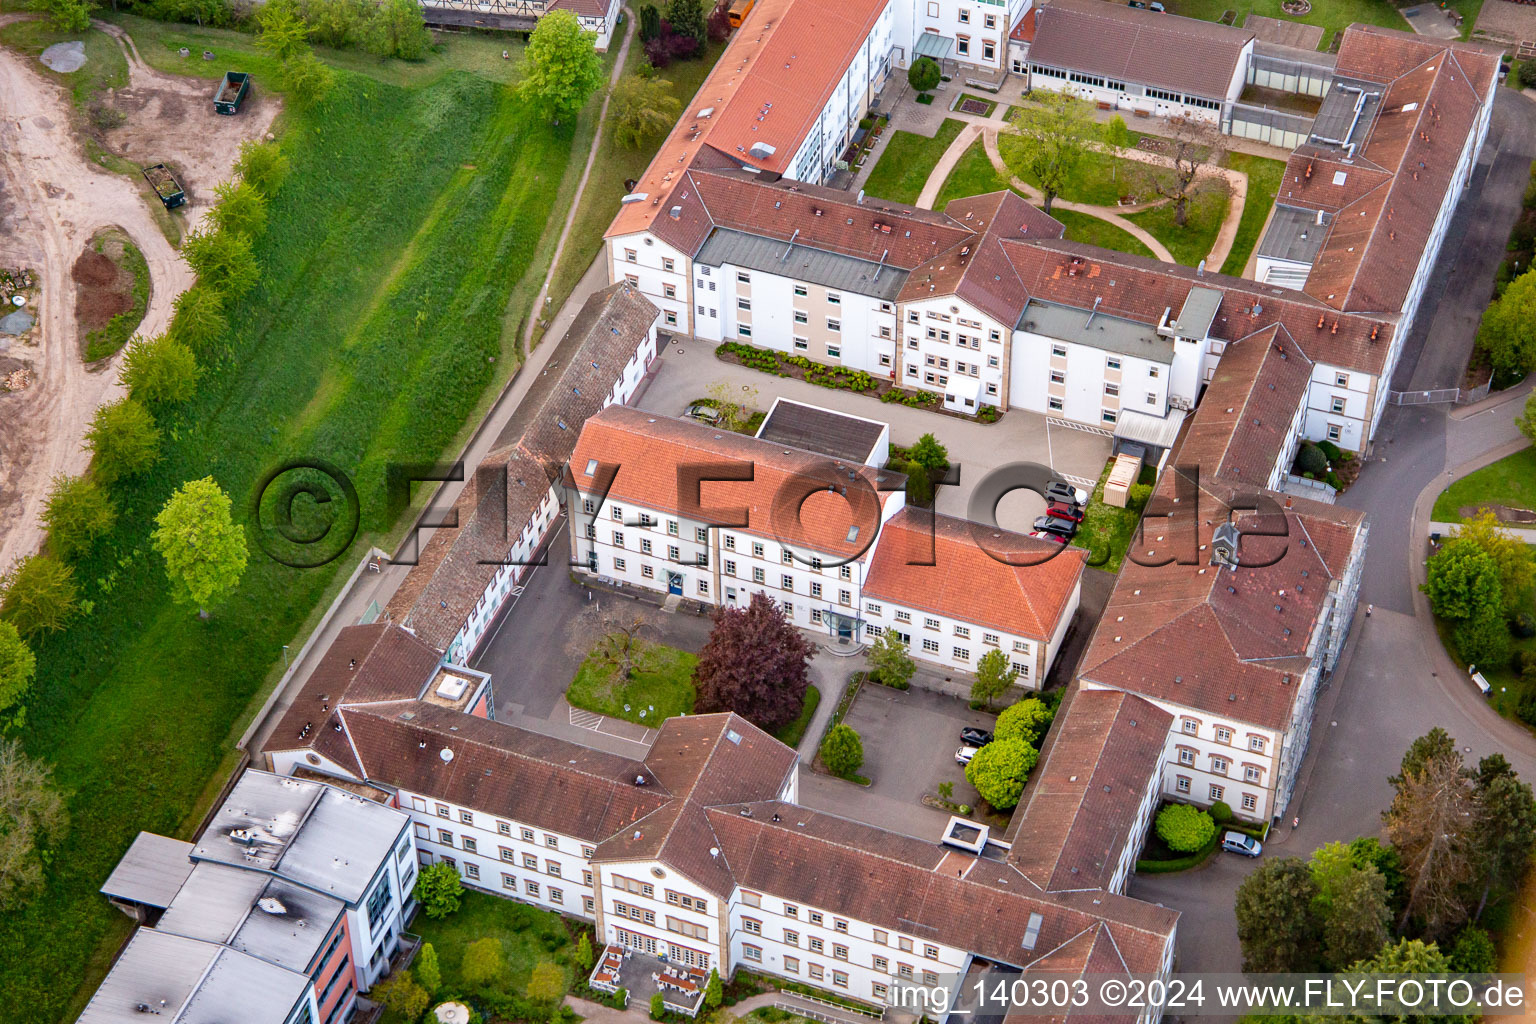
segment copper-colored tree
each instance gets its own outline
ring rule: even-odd
[[[715,623],[694,674],[699,712],[734,711],[770,732],[792,721],[800,712],[808,682],[807,667],[812,654],[812,645],[786,618],[779,606],[762,592],[754,593],[747,609],[721,607],[715,614]]]

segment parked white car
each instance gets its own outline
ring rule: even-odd
[[[967,765],[978,752],[979,748],[968,744],[963,744],[957,751],[955,758],[957,763],[961,765]]]

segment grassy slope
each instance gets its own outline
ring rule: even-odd
[[[1235,24],[1241,26],[1249,12],[1289,22],[1294,21],[1323,26],[1325,31],[1319,45],[1320,49],[1328,49],[1335,32],[1355,22],[1408,31],[1410,27],[1395,5],[1385,0],[1314,0],[1311,12],[1302,18],[1294,18],[1281,10],[1282,0],[1166,0],[1170,13],[1213,21],[1219,20],[1225,11],[1235,11]],[[1452,0],[1451,6],[1464,15],[1463,37],[1468,36],[1483,0]]]
[[[666,136],[660,136],[648,140],[638,149],[622,147],[605,133],[561,259],[552,279],[546,309],[553,315],[571,293],[602,247],[603,234],[619,207],[626,180],[639,178]],[[703,59],[675,63],[657,73],[672,84],[671,94],[680,100],[685,110],[726,45],[711,43]],[[631,49],[625,68],[625,74],[636,72],[644,58],[643,49],[636,43]],[[602,98],[600,93],[585,116],[594,119]],[[578,153],[585,153],[585,146],[578,144]]]
[[[120,526],[77,571],[94,612],[38,647],[40,674],[29,707],[27,749],[54,762],[58,779],[71,795],[72,831],[56,855],[48,886],[25,910],[0,918],[0,993],[23,1021],[57,1021],[75,982],[108,956],[127,922],[94,891],[139,828],[185,835],[214,775],[230,765],[229,746],[253,700],[276,680],[284,644],[297,644],[359,552],[310,572],[280,567],[255,548],[239,591],[206,624],[167,601],[161,567],[149,548],[145,523],[181,481],[211,474],[229,490],[242,517],[257,477],[282,458],[321,455],[353,477],[362,501],[362,543],[398,531],[382,497],[386,462],[434,460],[455,446],[472,414],[513,367],[503,340],[522,313],[508,299],[543,271],[534,258],[569,157],[573,126],[552,129],[530,117],[504,86],[449,69],[449,56],[412,68],[351,54],[346,63],[375,70],[390,82],[345,73],[321,110],[287,118],[283,141],[294,171],[271,207],[270,225],[257,250],[266,272],[261,286],[231,310],[231,358],[208,375],[191,405],[165,427],[163,457],[152,476],[119,489]],[[156,25],[138,41],[147,61],[179,64],[173,48],[186,39],[263,73],[267,66],[242,35]]]
[[[946,118],[933,138],[898,130],[892,132],[880,160],[865,182],[864,191],[871,196],[908,204],[915,203],[920,194],[930,172],[965,125],[961,120]]]
[[[1463,518],[1458,511],[1460,507],[1485,502],[1536,510],[1536,448],[1526,448],[1454,481],[1437,499],[1433,508],[1433,519],[1438,522],[1461,522]]]
[[[636,723],[654,726],[666,718],[692,712],[695,699],[692,675],[699,658],[690,652],[663,645],[654,645],[639,659],[630,680],[617,687],[609,668],[589,656],[580,667],[567,692],[567,700],[574,706]]]
[[[1247,175],[1248,187],[1243,210],[1231,252],[1220,269],[1220,273],[1241,276],[1259,240],[1282,179],[1285,165],[1283,161],[1234,152],[1227,155],[1226,166]]]

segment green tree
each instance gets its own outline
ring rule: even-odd
[[[1506,379],[1518,379],[1536,368],[1536,271],[1528,270],[1508,285],[1502,296],[1484,310],[1477,337],[1477,346],[1487,354],[1495,374]]]
[[[1463,659],[1472,664],[1486,665],[1504,663],[1508,656],[1510,636],[1503,612],[1491,607],[1483,610],[1474,618],[1456,624],[1452,631],[1453,643]]]
[[[574,115],[603,81],[602,61],[594,49],[594,34],[582,30],[576,16],[570,11],[554,10],[541,17],[529,40],[522,62],[523,79],[518,86],[518,93],[540,107],[558,123],[563,117]]]
[[[1321,928],[1316,909],[1317,887],[1308,864],[1295,857],[1264,860],[1241,884],[1236,895],[1235,910],[1245,973],[1271,973],[1313,970],[1319,962],[1321,951]]]
[[[149,405],[167,405],[183,403],[193,397],[200,372],[193,350],[169,334],[150,339],[135,337],[127,350],[120,376],[120,382],[127,387],[133,397]]]
[[[466,945],[462,960],[460,974],[465,985],[475,991],[496,985],[503,980],[507,967],[503,945],[500,939],[495,937],[484,937]]]
[[[369,992],[369,998],[383,1006],[407,1022],[416,1022],[424,1014],[430,1001],[430,996],[427,990],[413,978],[411,971],[407,969],[377,983]]]
[[[1496,970],[1498,958],[1497,949],[1489,933],[1480,927],[1469,925],[1459,933],[1449,952],[1450,969],[1457,972],[1474,973],[1488,973]]]
[[[1028,776],[1038,760],[1038,751],[1020,739],[996,740],[981,748],[965,768],[966,778],[982,798],[995,809],[1001,811],[1008,810],[1017,804]]]
[[[1101,140],[1115,159],[1111,160],[1112,174],[1112,181],[1117,181],[1121,153],[1133,147],[1134,137],[1122,116],[1116,113],[1101,128]]]
[[[1529,606],[1536,591],[1536,555],[1530,546],[1504,529],[1491,509],[1484,511],[1463,523],[1456,537],[1448,542],[1448,546],[1470,546],[1487,553],[1497,565],[1501,590],[1501,608],[1507,612]]]
[[[1216,834],[1216,826],[1209,813],[1187,804],[1170,804],[1159,811],[1155,820],[1156,833],[1172,851],[1182,853],[1192,853],[1205,847]]]
[[[723,1000],[723,987],[718,972],[715,968],[711,968],[710,975],[705,989],[704,1004],[707,1009],[713,1010],[718,1008]]]
[[[238,299],[256,285],[261,273],[253,252],[250,237],[237,232],[200,228],[187,234],[182,242],[181,255],[197,276],[199,284],[207,284],[217,289],[227,298]]]
[[[1003,711],[997,718],[994,734],[996,740],[1018,738],[1038,748],[1054,717],[1052,710],[1041,700],[1031,697],[1019,701]]]
[[[907,688],[916,669],[915,661],[909,656],[907,644],[895,630],[885,629],[868,647],[866,655],[871,671],[881,684],[901,689]]]
[[[906,499],[908,504],[925,509],[931,505],[934,489],[931,477],[925,467],[909,461],[902,466],[906,477]]]
[[[1492,607],[1502,613],[1502,584],[1498,564],[1492,555],[1473,544],[1459,544],[1452,541],[1427,561],[1426,582],[1420,587],[1428,596],[1435,614],[1456,623],[1474,619],[1485,609]]]
[[[1048,214],[1055,199],[1076,175],[1091,144],[1098,134],[1091,103],[1068,94],[1042,90],[1035,93],[1036,102],[1016,107],[1009,145],[1003,148],[1004,156],[1011,157],[1010,168],[1036,183],[1043,195],[1043,209]]]
[[[238,158],[233,168],[243,180],[269,199],[273,197],[286,179],[290,169],[290,162],[276,142],[248,140],[241,144]]]
[[[1016,677],[1016,670],[1005,653],[998,649],[991,649],[978,660],[970,694],[971,702],[984,702],[989,709],[996,699],[1006,693]]]
[[[938,441],[932,433],[924,433],[909,450],[908,455],[909,464],[915,464],[923,467],[933,474],[942,473],[950,467],[947,448]]]
[[[94,454],[92,470],[97,479],[108,485],[144,472],[158,459],[161,434],[148,410],[135,399],[128,397],[97,409],[86,435],[87,446]]]
[[[1509,762],[1500,754],[1492,754],[1480,760],[1473,786],[1474,822],[1474,841],[1482,887],[1481,905],[1489,893],[1512,892],[1526,872],[1536,840],[1536,803],[1530,783],[1521,782]]]
[[[97,538],[109,532],[116,523],[116,510],[104,488],[88,476],[69,477],[61,475],[55,477],[40,518],[48,528],[48,541],[51,552],[68,561],[88,551]]]
[[[0,911],[13,910],[41,888],[45,866],[68,829],[68,816],[64,800],[54,786],[50,769],[43,762],[27,758],[18,740],[0,738]]]
[[[693,38],[696,42],[701,53],[707,40],[707,17],[702,0],[668,0],[664,16],[676,34]]]
[[[371,5],[365,0],[299,0],[301,17],[307,29],[308,39],[320,45],[336,49],[352,47],[359,43],[372,12]]]
[[[297,4],[292,0],[271,0],[257,8],[256,17],[259,33],[256,45],[278,62],[282,62],[296,55],[309,52],[308,30],[301,18]]]
[[[1223,801],[1217,799],[1208,810],[1213,820],[1219,827],[1233,820],[1234,815],[1230,805]]]
[[[823,762],[834,774],[845,777],[853,775],[863,763],[864,755],[861,739],[856,730],[843,723],[838,723],[829,731],[820,749],[820,755]]]
[[[1406,974],[1436,974],[1451,971],[1450,960],[1434,943],[1418,939],[1403,938],[1394,944],[1383,946],[1375,956],[1351,966],[1351,973],[1390,976]],[[1416,1024],[1471,1024],[1475,1017],[1456,1014],[1415,1013],[1411,1015],[1370,1015],[1349,1017],[1351,1024],[1386,1024],[1390,1022],[1412,1022]]]
[[[432,943],[427,942],[422,945],[415,963],[415,972],[418,981],[430,996],[434,996],[441,987],[442,981],[438,956]]]
[[[666,1012],[663,994],[658,991],[651,998],[649,1008],[650,1017],[654,1020],[661,1020]]]
[[[279,71],[279,77],[291,101],[301,109],[313,108],[327,97],[335,84],[335,73],[322,61],[311,52],[306,51],[289,57],[282,62]]]
[[[59,631],[78,609],[78,592],[72,567],[40,553],[17,560],[5,575],[0,577],[0,616],[12,623],[21,635],[29,638],[43,632]]]
[[[580,935],[574,957],[576,964],[584,971],[590,970],[595,961],[593,947],[588,933],[584,930]]]
[[[418,61],[424,58],[432,43],[431,35],[425,24],[421,6],[414,0],[383,0],[366,29],[370,48],[377,53],[409,61]]]
[[[228,329],[228,321],[224,314],[224,297],[218,289],[207,285],[197,285],[173,299],[174,312],[168,334],[187,345],[197,352],[209,352]]]
[[[61,33],[79,33],[89,29],[91,13],[94,5],[86,0],[32,0],[31,9],[45,14],[51,27]]]
[[[676,121],[681,109],[681,103],[672,93],[673,85],[670,81],[659,78],[647,78],[637,74],[623,76],[613,89],[610,99],[610,130],[618,144],[633,149],[639,149],[647,139],[665,134]]]
[[[232,232],[253,239],[257,238],[265,231],[267,220],[266,198],[256,186],[244,180],[223,182],[215,186],[217,201],[210,211],[210,216],[220,232]]]
[[[640,6],[637,31],[641,43],[647,43],[659,37],[661,16],[658,8],[652,3],[647,3]]]
[[[229,497],[211,477],[185,483],[167,501],[155,519],[157,526],[152,535],[152,544],[165,560],[174,598],[180,602],[195,605],[204,616],[208,606],[229,594],[238,584],[247,563],[247,548],[244,530],[231,518]]]
[[[1404,877],[1400,856],[1394,848],[1383,844],[1375,837],[1360,837],[1347,844],[1357,867],[1372,866],[1382,875],[1388,893],[1389,905],[1395,913],[1400,911],[1404,895]]]
[[[1359,869],[1352,867],[1340,878],[1331,881],[1327,896],[1326,909],[1322,914],[1322,956],[1325,965],[1339,970],[1378,951],[1389,937],[1391,919],[1385,882],[1373,867]]]
[[[35,675],[36,657],[12,622],[0,619],[0,713],[6,712],[20,703],[29,689]]]
[[[537,1002],[548,1004],[556,1003],[564,997],[567,987],[565,975],[561,968],[551,960],[542,960],[533,967],[526,990],[529,998]]]
[[[1529,440],[1536,444],[1536,391],[1533,391],[1528,397],[1524,406],[1523,414],[1517,418],[1517,426],[1521,433]]]
[[[440,862],[421,868],[413,890],[413,897],[421,906],[428,918],[436,920],[444,918],[458,911],[462,898],[462,881],[457,871],[453,866]]]
[[[908,81],[911,88],[919,94],[926,94],[938,86],[942,77],[942,72],[938,64],[929,57],[923,56],[913,61],[908,70]]]

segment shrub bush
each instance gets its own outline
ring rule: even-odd
[[[1342,450],[1337,445],[1327,440],[1323,440],[1316,443],[1316,447],[1320,449],[1330,463],[1336,463],[1342,461]]]
[[[829,731],[820,749],[820,755],[827,768],[837,775],[845,777],[853,775],[863,763],[864,755],[861,739],[856,730],[845,724],[839,723]]]
[[[48,528],[50,550],[64,559],[72,559],[86,552],[98,537],[110,531],[116,520],[116,510],[104,489],[91,478],[57,476],[53,482],[53,488],[48,497],[41,518]]]
[[[1223,825],[1231,821],[1234,815],[1232,810],[1228,804],[1223,801],[1217,800],[1210,809],[1209,813],[1213,821],[1219,825]]]
[[[1536,88],[1536,60],[1523,61],[1519,66],[1519,81],[1522,86],[1528,88]]]
[[[1053,718],[1053,712],[1039,698],[1026,698],[1005,709],[998,717],[994,731],[995,740],[1020,739],[1037,748]]]
[[[965,769],[966,778],[988,804],[998,810],[1008,810],[1017,804],[1028,776],[1038,760],[1039,752],[1021,739],[1001,739],[987,745],[979,750]]]
[[[429,918],[439,919],[458,911],[462,898],[462,882],[456,869],[444,863],[437,863],[420,869],[413,893],[414,898],[418,901]]]
[[[1295,461],[1295,468],[1303,474],[1310,474],[1314,477],[1318,477],[1328,472],[1328,457],[1319,446],[1310,442],[1304,442],[1299,449]]]
[[[1175,852],[1192,853],[1201,849],[1215,834],[1216,826],[1210,814],[1191,805],[1172,804],[1163,808],[1157,815],[1155,826],[1158,836]]]
[[[1528,611],[1521,611],[1515,615],[1511,622],[1511,630],[1517,638],[1526,639],[1536,636],[1536,616]],[[1528,654],[1533,652],[1522,652],[1522,654]]]
[[[151,415],[142,404],[129,397],[97,409],[86,437],[94,454],[92,467],[96,478],[109,485],[120,479],[137,475],[148,469],[158,458],[161,435]]]
[[[1131,485],[1128,489],[1127,505],[1131,510],[1143,509],[1149,500],[1152,493],[1152,485],[1148,484],[1137,483]]]

